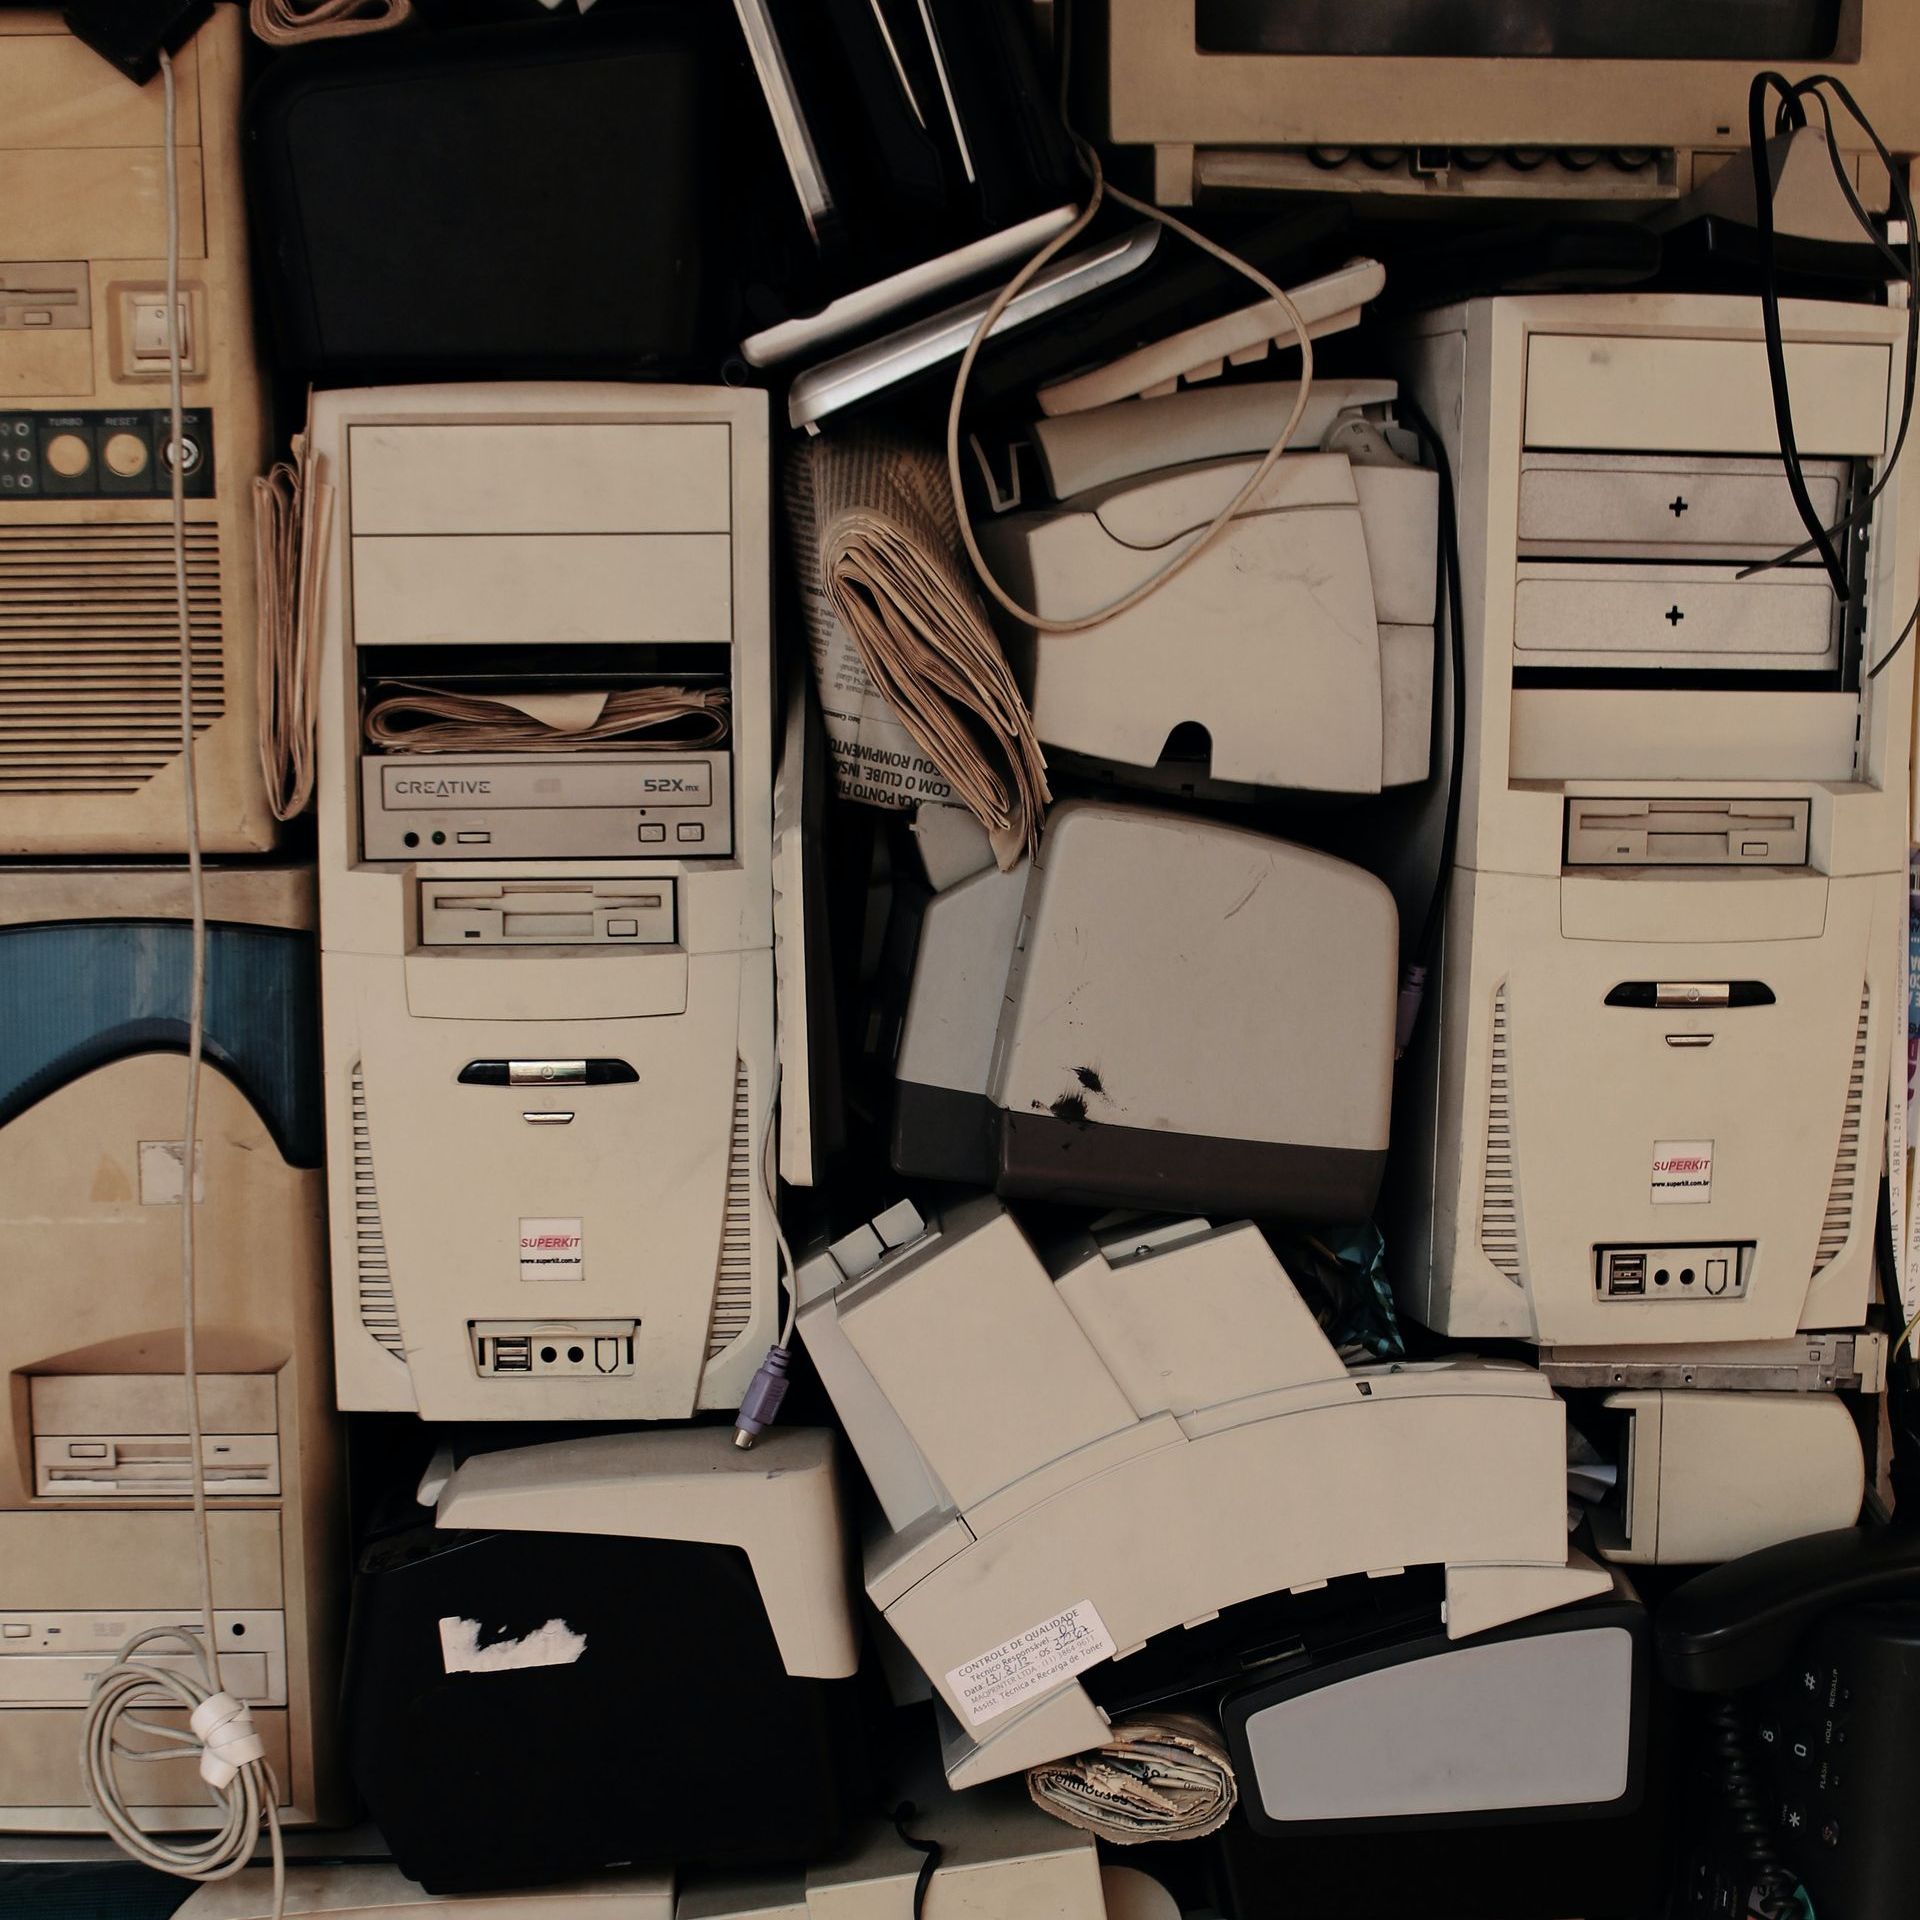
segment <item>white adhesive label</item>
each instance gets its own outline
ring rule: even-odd
[[[999,1646],[946,1673],[946,1685],[971,1725],[977,1727],[1031,1697],[1047,1691],[1113,1655],[1116,1648],[1092,1601],[1082,1601]]]
[[[1651,1204],[1705,1204],[1711,1201],[1714,1143],[1710,1140],[1697,1141],[1655,1141],[1653,1145],[1650,1187]]]
[[[480,1645],[481,1622],[466,1618],[445,1615],[438,1623],[445,1672],[496,1672],[566,1665],[578,1662],[587,1648],[586,1638],[557,1617],[520,1638],[499,1640],[484,1647]]]
[[[584,1280],[583,1221],[577,1218],[522,1218],[519,1222],[519,1273],[522,1281],[577,1281]]]
[[[143,1206],[179,1205],[184,1185],[185,1142],[174,1141],[142,1141],[138,1143],[140,1202]],[[194,1199],[196,1204],[204,1204],[206,1151],[204,1142],[199,1142],[195,1155],[194,1178]]]

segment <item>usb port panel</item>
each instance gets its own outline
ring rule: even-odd
[[[1606,1255],[1605,1291],[1609,1297],[1644,1295],[1647,1289],[1647,1260],[1645,1254],[1613,1252]]]
[[[483,1342],[482,1366],[484,1371],[494,1373],[527,1373],[532,1371],[532,1344],[530,1336],[491,1336]]]

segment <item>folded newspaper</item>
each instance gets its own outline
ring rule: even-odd
[[[1119,1845],[1200,1838],[1224,1825],[1238,1800],[1236,1779],[1218,1729],[1193,1716],[1173,1713],[1151,1718],[1115,1721],[1103,1746],[1032,1768],[1027,1775],[1030,1796],[1039,1807],[1068,1823]]]
[[[800,591],[838,789],[845,797],[899,809],[930,801],[962,804],[987,828],[1003,869],[1034,848],[1049,797],[1044,758],[1031,717],[963,559],[944,458],[937,450],[864,430],[814,439],[793,454],[786,489]]]

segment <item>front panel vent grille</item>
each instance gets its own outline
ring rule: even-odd
[[[1816,1276],[1841,1254],[1851,1234],[1859,1179],[1860,1137],[1867,1077],[1870,993],[1863,988],[1838,1147],[1812,1273]]]
[[[351,1071],[350,1089],[355,1256],[358,1312],[363,1327],[379,1345],[398,1358],[404,1358],[395,1291],[389,1265],[375,1182],[364,1077],[359,1061]]]
[[[721,1245],[707,1350],[709,1360],[723,1351],[746,1330],[752,1317],[754,1276],[752,1220],[753,1147],[750,1120],[750,1078],[745,1062],[737,1060],[733,1111]]]
[[[0,525],[0,794],[122,793],[137,790],[180,753],[179,640],[172,538],[168,524]],[[196,734],[220,717],[223,707],[219,536],[214,526],[190,525],[186,532]]]
[[[1480,1247],[1488,1259],[1513,1285],[1521,1284],[1517,1196],[1510,1102],[1509,1033],[1506,986],[1504,981],[1494,995],[1480,1219]]]

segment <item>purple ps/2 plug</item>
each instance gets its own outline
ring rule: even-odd
[[[734,1443],[739,1448],[750,1448],[761,1433],[775,1422],[787,1392],[790,1355],[786,1348],[776,1345],[771,1347],[744,1395],[737,1415]]]

